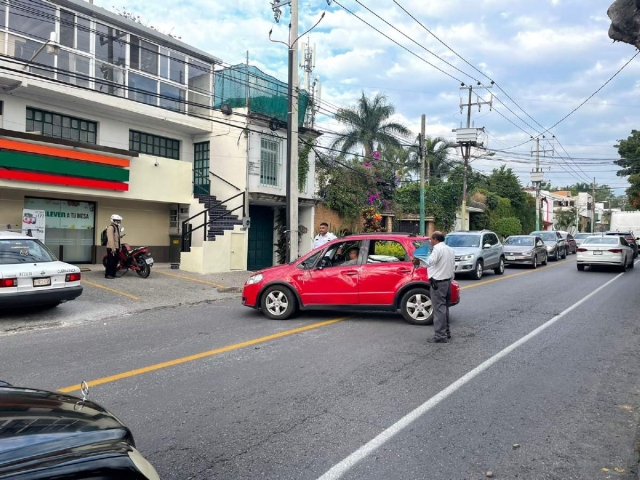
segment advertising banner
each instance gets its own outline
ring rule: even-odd
[[[45,210],[39,210],[23,209],[22,222],[22,232],[27,235],[37,239],[44,243],[45,241]]]
[[[46,228],[61,229],[92,230],[94,227],[94,221],[95,209],[93,203],[78,201],[70,201],[50,199],[25,198],[25,207],[35,209],[41,209],[45,211],[45,222]]]

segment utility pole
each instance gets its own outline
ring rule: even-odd
[[[531,172],[531,180],[535,187],[536,191],[536,231],[540,230],[540,187],[543,180],[543,173],[540,167],[540,153],[546,156],[547,151],[544,146],[541,151],[540,144],[540,137],[536,137],[536,147],[535,152],[536,156],[536,170]],[[552,144],[551,152],[554,153],[554,147]],[[545,139],[545,135],[541,138]],[[532,150],[532,156],[534,151]],[[553,138],[555,139],[555,135]]]
[[[425,142],[426,116],[424,113],[421,117],[421,131],[419,144],[420,146],[420,237],[425,235],[425,169],[426,147]]]
[[[299,89],[297,51],[298,31],[298,0],[272,0],[272,8],[275,14],[275,19],[278,23],[281,13],[280,7],[290,4],[291,12],[288,51],[288,105],[287,128],[286,203],[286,233],[288,241],[287,262],[295,261],[298,257],[298,196],[299,190],[298,181],[298,97]]]
[[[595,232],[596,210],[595,200],[596,196],[596,179],[594,176],[594,179],[592,187],[592,213],[593,215],[591,223],[591,233]]]
[[[462,156],[464,160],[463,167],[463,190],[461,210],[461,230],[466,230],[468,226],[466,223],[466,207],[467,185],[467,174],[469,161],[471,154],[471,146],[482,146],[482,143],[478,142],[478,128],[471,128],[471,106],[478,106],[478,111],[480,111],[482,105],[489,105],[490,109],[492,107],[493,93],[490,101],[481,101],[479,96],[474,104],[472,100],[473,86],[466,86],[464,85],[460,87],[461,90],[468,89],[468,102],[462,105],[462,99],[460,104],[461,114],[465,106],[467,109],[467,123],[466,128],[462,128],[455,130],[457,143],[460,144]],[[479,85],[477,88],[492,88]]]

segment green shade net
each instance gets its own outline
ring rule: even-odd
[[[215,72],[214,107],[218,109],[224,104],[228,104],[233,108],[245,108],[248,94],[249,108],[251,112],[258,113],[274,118],[286,123],[288,110],[287,83],[282,82],[255,67],[239,64]],[[298,123],[299,127],[303,126],[306,110],[309,106],[310,100],[308,92],[301,89],[298,100]]]

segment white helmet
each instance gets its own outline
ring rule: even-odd
[[[120,215],[114,214],[112,214],[110,219],[112,223],[118,223],[122,222],[122,218]]]

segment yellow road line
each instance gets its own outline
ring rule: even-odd
[[[103,286],[99,284],[88,281],[84,279],[82,279],[82,283],[90,285],[94,287],[98,288],[117,294],[127,297],[134,300],[138,301],[141,299],[138,297],[130,294],[114,289]]]
[[[219,288],[228,288],[228,287],[218,284],[204,280],[196,279],[184,276],[174,274],[162,271],[157,270],[154,272],[169,276],[185,280],[201,283],[213,286]]]
[[[522,272],[515,274],[503,276],[489,280],[483,281],[469,285],[465,285],[459,289],[463,290],[476,287],[509,279],[515,277],[523,275],[530,274],[542,271],[568,262],[570,260],[563,260],[565,261],[560,261],[552,265],[549,265],[541,269],[535,269],[528,271]]]
[[[204,352],[168,361],[102,378],[87,382],[90,387],[105,384],[159,370],[193,361],[204,358],[266,342],[303,332],[334,324],[350,318],[351,317],[347,316],[317,323],[285,331],[270,335]],[[68,393],[80,390],[80,383],[57,390],[61,393]]]

